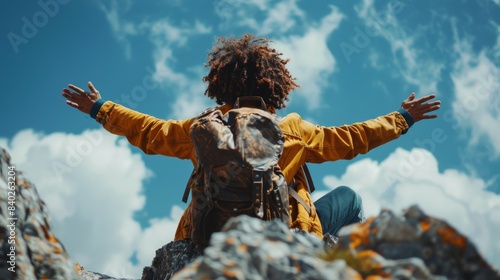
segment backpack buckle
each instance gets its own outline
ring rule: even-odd
[[[263,190],[264,184],[263,173],[264,172],[260,171],[253,170],[252,174],[253,188],[253,196],[254,206],[255,212],[258,217],[262,219],[264,215],[263,202]]]

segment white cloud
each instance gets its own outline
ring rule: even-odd
[[[492,51],[493,56],[498,60],[499,58],[500,60],[500,23],[495,22],[494,20],[490,20],[490,23],[496,31],[497,36],[495,45],[493,46]],[[498,0],[499,4],[500,6],[500,0]]]
[[[402,76],[405,81],[410,84],[418,87],[418,92],[423,94],[436,93],[441,71],[444,67],[444,63],[437,61],[416,46],[416,42],[426,39],[421,37],[422,33],[419,29],[406,30],[399,22],[397,18],[402,16],[410,11],[406,3],[399,1],[392,1],[385,5],[384,9],[377,10],[374,4],[374,0],[364,0],[360,5],[355,7],[359,17],[365,22],[365,28],[360,30],[364,35],[366,42],[360,42],[354,45],[360,52],[362,48],[366,48],[370,41],[369,36],[379,36],[385,39],[389,43],[392,56],[392,62],[398,70],[398,74]]]
[[[152,57],[154,61],[154,71],[153,78],[161,85],[163,89],[168,89],[168,94],[173,94],[175,100],[172,104],[170,117],[178,119],[183,119],[197,115],[212,104],[208,98],[204,98],[203,93],[206,87],[201,80],[201,70],[196,70],[194,75],[189,75],[191,70],[176,65],[176,52],[186,44],[191,37],[202,34],[207,34],[211,32],[211,28],[204,24],[196,20],[191,23],[184,22],[179,25],[175,25],[165,18],[157,19],[140,19],[136,21],[127,21],[125,16],[127,11],[129,11],[132,5],[131,1],[124,2],[112,1],[110,9],[102,5],[100,6],[112,28],[118,41],[122,43],[126,46],[126,56],[130,58],[131,50],[128,41],[128,37],[134,35],[144,35],[148,37],[153,44]],[[197,68],[203,68],[201,65]]]
[[[336,64],[335,58],[328,47],[327,41],[332,32],[337,29],[344,16],[335,7],[331,6],[331,12],[322,19],[320,23],[316,25],[312,24],[302,35],[292,35],[280,37],[276,42],[277,49],[282,52],[284,57],[291,58],[288,67],[292,75],[297,77],[297,82],[301,85],[301,89],[296,92],[297,95],[302,97],[307,104],[309,109],[316,109],[321,103],[321,97],[322,89],[328,85],[328,76],[334,72]]]
[[[263,34],[275,33],[282,34],[289,31],[297,25],[297,21],[294,19],[305,21],[305,15],[303,11],[298,7],[296,1],[284,1],[278,3],[273,7],[267,10],[267,17],[262,24],[258,31]]]
[[[122,15],[128,11],[132,5],[132,1],[129,0],[123,1],[112,0],[110,3],[110,7],[108,9],[105,4],[99,3],[99,7],[104,13],[112,29],[114,35],[119,42],[124,45],[125,49],[125,54],[126,58],[131,59],[132,51],[130,43],[127,38],[131,35],[136,35],[137,31],[136,27],[133,23],[123,20]]]
[[[459,39],[456,30],[454,30],[455,38],[454,50],[458,57],[455,62],[450,75],[454,86],[454,99],[452,105],[454,117],[457,122],[455,128],[459,127],[467,133],[471,147],[477,147],[485,144],[490,151],[490,155],[494,158],[500,157],[500,130],[494,129],[500,122],[500,96],[497,94],[500,89],[500,61],[496,61],[492,58],[497,50],[493,49],[483,48],[479,53],[475,53],[472,48],[471,42],[466,39]]]
[[[175,50],[185,45],[191,36],[210,33],[211,29],[196,21],[192,26],[178,27],[165,20],[158,21],[149,23],[142,23],[141,28],[148,31],[150,40],[154,43],[153,57],[155,61],[155,71],[154,78],[164,86],[170,92],[174,92],[176,98],[171,107],[172,109],[171,117],[178,119],[183,119],[195,116],[201,112],[212,104],[203,94],[206,88],[201,79],[203,71],[203,66],[198,66],[182,70],[175,69]]]
[[[291,29],[300,27],[297,26],[299,21],[303,24],[308,24],[305,20],[305,13],[297,6],[297,0],[274,1],[258,0],[251,1],[241,0],[221,0],[216,2],[215,7],[215,12],[221,20],[221,29],[228,27],[241,27],[245,29],[250,29],[261,35],[273,34],[280,34],[291,31]]]
[[[417,204],[429,215],[444,219],[461,232],[470,238],[489,262],[500,269],[500,244],[496,235],[500,230],[500,221],[497,214],[500,210],[500,195],[487,191],[488,184],[483,180],[453,169],[439,171],[437,159],[425,149],[416,148],[409,151],[399,148],[380,163],[370,159],[364,159],[349,165],[345,173],[339,178],[332,176],[326,176],[323,181],[329,188],[334,188],[340,185],[348,185],[359,193],[362,197],[366,216],[373,216],[378,214],[383,207],[398,212],[412,205]],[[315,200],[327,192],[313,193]]]
[[[134,213],[144,207],[143,183],[151,174],[138,154],[133,154],[126,141],[101,129],[97,130],[87,130],[79,134],[54,133],[47,135],[29,129],[18,132],[11,140],[0,137],[0,143],[8,150],[17,169],[24,172],[25,176],[34,183],[42,199],[46,203],[54,232],[64,245],[73,261],[78,262],[88,270],[108,274],[117,277],[140,277],[143,265],[150,265],[156,249],[171,241],[182,211],[177,207],[172,208],[171,217],[152,220],[148,228],[143,229],[134,218]],[[135,253],[140,263],[135,266],[130,260]]]
[[[268,9],[268,1],[264,0],[252,0],[248,1],[244,0],[220,0],[215,2],[214,7],[215,13],[221,20],[220,24],[221,28],[231,27],[233,26],[250,28],[256,30],[258,29],[259,23],[256,19],[255,15],[259,14]]]

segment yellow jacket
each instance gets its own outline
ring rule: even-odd
[[[322,228],[307,187],[305,176],[300,168],[305,162],[318,163],[343,159],[351,159],[359,154],[363,154],[376,147],[397,138],[409,128],[408,123],[400,112],[393,112],[385,116],[382,116],[372,120],[339,127],[328,127],[318,126],[304,120],[296,113],[287,114],[279,124],[285,136],[285,142],[283,154],[280,159],[279,164],[289,184],[295,176],[295,182],[298,194],[311,206],[311,216],[303,206],[294,199],[289,200],[291,213],[290,227],[304,230],[322,237]],[[190,127],[194,119],[180,120],[164,120],[140,113],[107,100],[100,108],[96,115],[96,119],[105,129],[114,134],[125,136],[131,144],[140,148],[147,154],[157,154],[191,160],[194,166],[196,162],[195,151],[189,135]],[[191,225],[189,204],[180,221],[175,236],[175,240],[185,239],[189,238]],[[223,114],[231,108],[228,104],[220,107]]]

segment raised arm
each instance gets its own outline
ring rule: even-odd
[[[138,147],[146,154],[162,154],[162,155],[194,160],[193,146],[189,134],[189,130],[192,120],[162,120],[133,110],[112,102],[102,100],[98,90],[89,81],[88,85],[90,92],[87,92],[80,88],[70,84],[67,88],[63,89],[62,95],[66,98],[66,103],[84,113],[88,114],[102,124],[105,129],[114,134],[126,137],[131,144]]]
[[[71,84],[68,85],[68,88],[64,88],[62,92],[62,96],[66,98],[66,103],[71,106],[77,109],[86,114],[90,114],[92,108],[94,104],[97,100],[101,99],[100,94],[89,80],[88,85],[90,92],[86,92],[82,89],[78,87]]]
[[[430,101],[435,98],[435,95],[429,95],[415,100],[415,95],[413,92],[407,99],[402,102],[400,109],[396,112],[370,120],[349,125],[345,125],[338,127],[329,127],[315,126],[306,122],[303,126],[303,132],[306,149],[306,162],[318,162],[331,161],[341,159],[351,159],[359,154],[363,154],[374,148],[390,141],[398,138],[401,134],[405,134],[410,127],[416,122],[426,119],[436,118],[438,116],[430,113],[440,108],[440,101]]]
[[[403,101],[401,105],[401,109],[407,111],[411,116],[414,122],[417,122],[421,120],[428,119],[436,118],[438,116],[435,114],[427,115],[430,113],[439,109],[441,103],[439,100],[430,102],[427,102],[437,97],[434,94],[428,95],[418,99],[415,99],[415,93],[412,93],[407,99]]]

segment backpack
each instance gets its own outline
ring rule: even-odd
[[[277,117],[267,112],[265,103],[261,97],[240,97],[236,102],[231,110],[224,114],[218,109],[209,109],[196,118],[190,128],[190,136],[193,142],[197,160],[197,165],[194,169],[187,184],[183,199],[185,203],[190,190],[192,192],[191,219],[192,224],[191,235],[191,241],[200,244],[207,244],[212,233],[220,231],[229,218],[243,214],[266,220],[278,219],[288,225],[290,217],[289,208],[289,190],[284,176],[278,164],[284,145],[284,136],[278,124]]]

